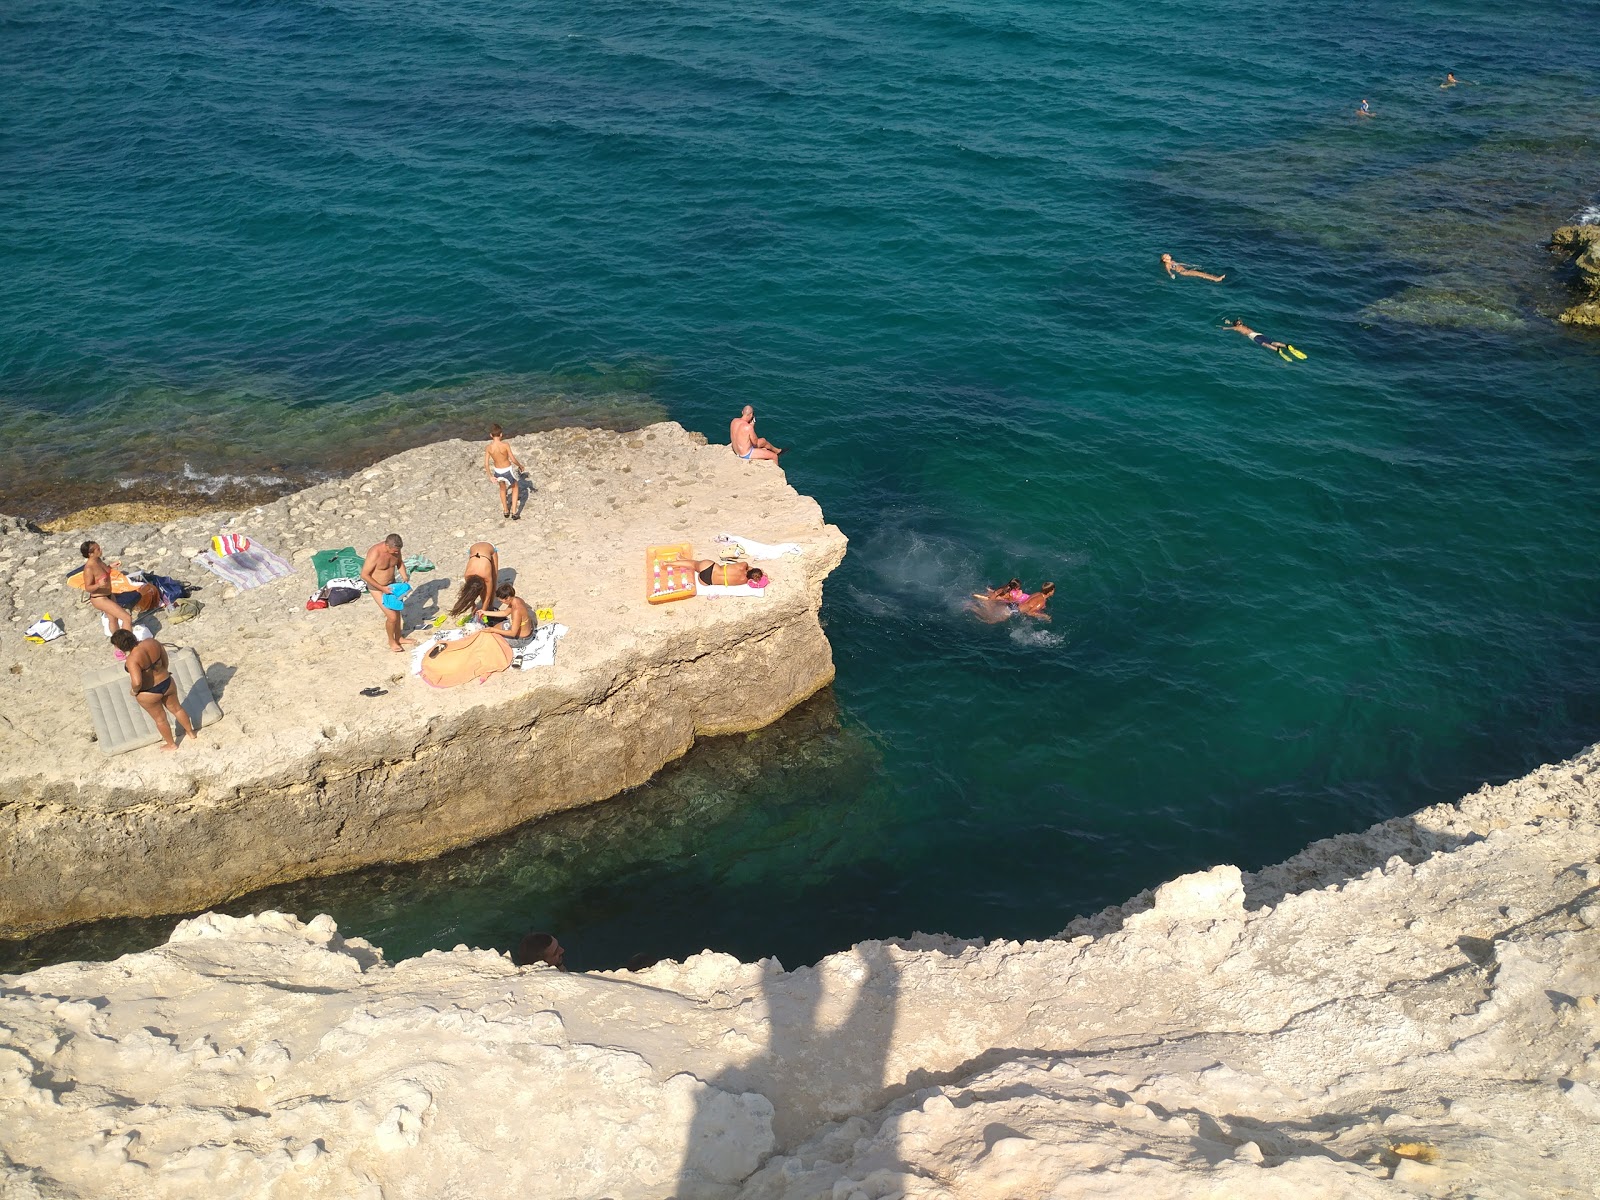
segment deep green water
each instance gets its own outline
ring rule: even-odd
[[[16,0],[0,9],[0,510],[34,512],[167,488],[277,488],[496,418],[517,431],[573,418],[633,424],[666,416],[715,433],[746,399],[788,455],[788,474],[853,540],[823,609],[840,671],[835,691],[769,732],[706,747],[638,793],[432,864],[289,888],[234,906],[323,910],[398,956],[459,942],[507,947],[529,927],[556,929],[581,967],[710,947],[798,963],[863,938],[927,930],[1034,937],[1180,871],[1226,860],[1246,866],[1571,753],[1600,736],[1599,339],[1553,324],[1563,293],[1540,242],[1600,195],[1600,11],[1594,4],[1354,3],[751,2],[57,3]],[[1059,584],[1050,626],[979,626],[959,610],[966,592],[1013,574]],[[121,923],[11,949],[10,965],[151,945],[163,923]],[[1217,327],[1230,314],[1309,353],[1294,367]],[[1155,264],[1161,250],[1228,275],[1224,285],[1168,281]],[[1477,84],[1441,92],[1446,69]]]

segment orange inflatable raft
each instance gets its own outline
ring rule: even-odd
[[[696,594],[697,581],[694,571],[692,546],[688,544],[649,546],[646,551],[646,598],[650,604],[659,604],[692,597]]]

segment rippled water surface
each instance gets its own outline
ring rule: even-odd
[[[18,0],[0,12],[0,278],[0,510],[37,512],[164,487],[283,487],[418,441],[579,419],[631,424],[668,417],[714,432],[748,399],[788,456],[788,474],[853,540],[823,610],[840,670],[835,692],[771,732],[707,747],[638,794],[432,865],[292,888],[240,905],[324,909],[399,955],[461,942],[506,946],[528,927],[556,927],[581,966],[712,947],[800,962],[862,938],[921,930],[1033,937],[1182,870],[1226,859],[1246,866],[1574,751],[1600,732],[1597,433],[1600,339],[1555,325],[1563,285],[1540,243],[1600,194],[1600,40],[1576,34],[1593,5],[990,2],[590,2],[57,4]],[[1059,585],[1051,624],[980,626],[960,609],[972,588],[1014,574]],[[24,948],[21,962],[149,944],[162,929],[122,924]],[[1293,366],[1218,327],[1233,315],[1309,354]],[[1228,277],[1172,283],[1155,264],[1162,249]]]

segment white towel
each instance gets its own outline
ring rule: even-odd
[[[788,555],[799,556],[802,552],[801,544],[791,542],[770,544],[731,534],[723,534],[716,537],[715,541],[738,551],[748,558],[756,560],[767,560],[776,559]]]
[[[764,598],[771,587],[759,588],[752,587],[747,584],[735,585],[717,585],[697,584],[696,596],[715,598],[739,597]]]
[[[542,666],[553,666],[555,661],[556,643],[569,632],[565,625],[557,623],[538,626],[527,645],[520,650],[513,664],[514,669],[525,670]]]

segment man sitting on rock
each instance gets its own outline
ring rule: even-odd
[[[171,713],[191,740],[197,733],[190,718],[179,702],[175,682],[170,672],[167,653],[163,645],[153,637],[141,642],[130,629],[118,629],[111,636],[112,646],[126,655],[125,664],[133,696],[155,723],[163,741],[162,751],[175,751],[179,749],[166,713]]]
[[[733,451],[738,457],[747,461],[755,459],[776,461],[783,450],[774,446],[765,439],[757,436],[755,430],[755,414],[752,406],[746,405],[742,410],[741,415],[730,423],[730,440]]]

